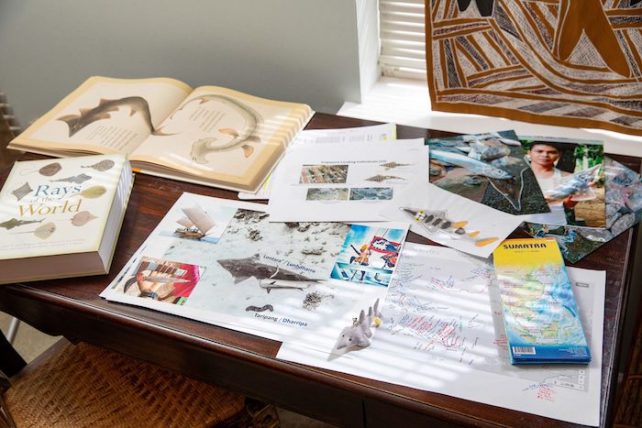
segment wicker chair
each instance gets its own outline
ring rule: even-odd
[[[74,345],[63,339],[57,343],[9,380],[6,376],[0,377],[0,427],[137,427],[274,427],[280,425],[275,408],[247,399],[243,396],[218,387],[198,382],[162,368],[86,344]]]

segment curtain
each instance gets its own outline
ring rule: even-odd
[[[642,0],[426,0],[426,54],[428,82],[433,110],[490,115],[538,123],[563,126],[599,128],[642,136]]]

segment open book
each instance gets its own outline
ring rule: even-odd
[[[86,154],[127,154],[135,170],[149,174],[235,190],[256,191],[280,158],[288,144],[314,114],[310,107],[304,104],[274,101],[215,86],[204,86],[193,89],[181,81],[164,78],[134,79],[117,79],[92,76],[9,144],[10,148],[57,156],[72,156]]]

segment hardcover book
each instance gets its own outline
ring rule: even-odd
[[[123,155],[100,155],[71,158],[16,162],[0,193],[0,284],[107,273],[109,268],[133,183],[133,177],[129,163]]]
[[[510,239],[504,241],[493,253],[496,273],[501,296],[504,323],[512,364],[569,363],[590,363],[590,352],[581,322],[571,283],[558,246],[554,239]]]
[[[9,144],[10,148],[57,156],[73,156],[83,154],[127,154],[135,170],[154,175],[234,190],[256,191],[280,158],[288,144],[314,114],[306,104],[274,101],[215,86],[204,86],[193,89],[183,82],[165,78],[135,79],[117,79],[92,76]]]

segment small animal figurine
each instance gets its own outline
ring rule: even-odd
[[[379,327],[383,323],[381,319],[382,315],[378,308],[379,302],[378,298],[373,306],[369,307],[367,316],[364,310],[361,311],[358,319],[353,319],[353,325],[343,329],[335,347],[338,351],[345,348],[348,351],[357,348],[363,348],[368,347],[371,343],[371,338],[373,334],[371,327]]]

